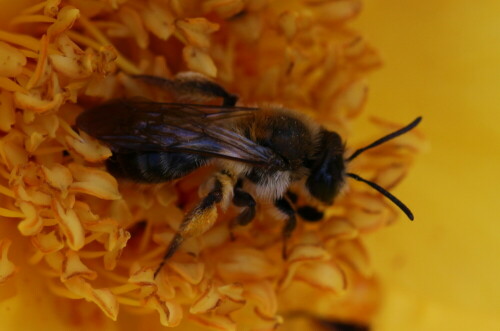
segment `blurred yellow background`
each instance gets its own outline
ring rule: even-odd
[[[405,124],[418,115],[424,115],[421,129],[430,141],[430,150],[420,157],[410,176],[394,191],[415,213],[416,219],[412,224],[401,216],[398,223],[369,236],[367,241],[376,272],[380,274],[388,292],[374,330],[500,330],[500,179],[500,1],[441,0],[437,1],[406,0],[387,0],[383,1],[365,1],[363,12],[355,25],[368,40],[379,49],[385,66],[370,77],[370,92],[366,112]]]

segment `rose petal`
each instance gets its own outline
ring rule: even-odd
[[[210,22],[204,18],[189,18],[185,19],[177,20],[175,23],[179,31],[187,41],[187,43],[195,47],[203,48],[204,49],[208,48],[210,44],[209,39],[209,35],[219,29],[219,25],[214,23]]]
[[[18,224],[18,228],[21,233],[26,236],[30,236],[39,233],[43,226],[43,221],[39,216],[37,211],[34,205],[30,203],[24,202],[19,203],[19,207],[25,216],[25,219]]]
[[[13,97],[12,93],[2,90],[0,93],[0,131],[8,132],[11,128],[15,121],[15,110]]]
[[[205,267],[205,263],[191,263],[169,262],[169,266],[183,278],[187,281],[192,284],[199,284],[203,278]]]
[[[4,239],[0,240],[0,284],[4,283],[7,279],[14,275],[14,274],[17,270],[16,266],[8,259],[8,252],[11,244],[11,240],[7,239]]]
[[[319,3],[309,7],[311,11],[317,22],[326,23],[330,24],[335,23],[349,19],[353,17],[359,13],[362,7],[361,2],[356,0],[338,0],[336,1]]]
[[[173,15],[169,12],[167,8],[158,5],[152,1],[148,1],[148,5],[144,8],[141,14],[143,18],[145,27],[160,39],[167,40],[172,34],[175,30],[175,19]]]
[[[38,233],[36,236],[32,237],[32,242],[35,247],[40,251],[45,254],[56,252],[64,248],[64,243],[60,239],[56,232],[57,231],[52,231],[48,233]]]
[[[255,305],[259,313],[267,317],[272,318],[276,315],[278,307],[278,303],[274,286],[268,281],[261,281],[248,284],[245,284],[245,292],[244,296],[251,302]]]
[[[192,305],[188,311],[192,314],[197,314],[206,313],[215,309],[216,309],[222,299],[221,296],[213,285],[214,284],[209,284],[205,292],[200,295]]]
[[[53,100],[45,100],[41,99],[38,95],[31,93],[27,93],[15,92],[14,97],[15,103],[17,107],[26,110],[30,110],[36,113],[42,113],[50,111],[56,110],[62,105],[63,101],[63,97],[62,93],[55,94]]]
[[[15,167],[23,165],[28,162],[28,155],[26,151],[23,146],[23,137],[20,132],[15,130],[11,130],[7,135],[0,140],[0,153],[4,162],[10,171]]]
[[[297,12],[291,11],[284,11],[280,16],[278,20],[279,28],[280,26],[281,31],[289,41],[293,39],[297,32],[298,26],[298,21],[297,23],[298,16]]]
[[[54,164],[49,168],[42,165],[42,170],[45,176],[47,183],[54,188],[62,192],[66,192],[73,179],[71,173],[68,168],[59,164]]]
[[[142,19],[138,12],[134,9],[124,6],[122,6],[119,12],[119,15],[123,23],[128,27],[130,32],[135,38],[136,42],[139,47],[143,49],[147,48],[149,41],[149,36],[147,32],[144,27]]]
[[[159,313],[160,317],[160,322],[163,326],[170,327],[174,327],[180,324],[182,319],[183,315],[182,307],[178,304],[174,302],[166,301],[160,301],[156,296],[152,296],[146,300],[146,306],[155,309]]]
[[[90,162],[100,162],[108,158],[112,155],[111,150],[97,140],[91,137],[84,132],[80,132],[80,139],[76,139],[75,137],[69,135],[65,137],[68,145],[72,148],[86,160]]]
[[[337,257],[348,265],[353,269],[361,274],[366,277],[370,277],[373,272],[371,268],[368,255],[365,249],[359,241],[355,240],[350,240],[341,242],[336,246],[335,253]]]
[[[347,281],[345,273],[336,264],[327,262],[313,262],[311,263],[307,263],[298,270],[294,277],[295,279],[303,281],[314,287],[316,287],[322,290],[331,291],[339,294],[345,292],[347,285]]]
[[[54,211],[60,227],[66,239],[67,245],[73,250],[79,250],[85,244],[84,235],[84,231],[80,221],[77,216],[74,210],[70,209],[64,210],[60,203],[56,200],[53,200],[52,204],[52,208]]]
[[[220,277],[228,281],[252,281],[261,280],[276,274],[277,270],[277,266],[270,261],[263,252],[252,248],[234,248],[226,250],[225,254],[221,258],[216,265],[216,269]]]
[[[43,12],[45,16],[52,17],[56,17],[58,12],[59,12],[59,6],[61,2],[61,0],[47,0],[45,3],[45,4]]]
[[[72,163],[67,166],[73,174],[74,180],[70,187],[71,192],[87,194],[95,196],[102,199],[111,200],[116,200],[122,198],[118,190],[118,184],[115,178],[108,173],[97,169],[85,167],[76,163]]]
[[[105,314],[110,318],[116,322],[119,306],[116,298],[110,290],[106,289],[95,289],[81,277],[76,276],[69,279],[64,282],[67,288],[73,293],[87,300],[93,302],[98,305]]]
[[[329,254],[322,248],[315,245],[303,245],[294,246],[288,258],[289,265],[283,277],[279,282],[279,286],[280,290],[282,290],[289,286],[294,277],[294,276],[297,271],[304,263],[314,261],[323,261],[329,259]]]
[[[191,315],[190,319],[202,325],[203,327],[215,330],[226,331],[236,331],[236,324],[229,318],[225,316],[217,315]]]
[[[354,226],[346,219],[332,218],[327,220],[321,225],[321,229],[319,232],[321,235],[323,240],[326,241],[344,240],[356,238],[359,233],[355,226]]]
[[[25,55],[15,48],[5,43],[0,41],[0,76],[9,77],[14,77],[20,74],[27,62]]]
[[[58,13],[56,22],[53,23],[47,30],[47,34],[51,40],[54,40],[56,36],[71,28],[76,20],[80,17],[80,12],[78,9],[71,6],[64,6]]]
[[[217,77],[217,68],[214,63],[211,57],[205,52],[195,47],[190,46],[186,46],[183,50],[183,57],[187,65],[190,70],[198,72],[210,77]]]
[[[19,185],[13,185],[12,188],[18,198],[23,201],[30,202],[36,205],[43,206],[50,206],[52,198],[50,194],[40,191],[38,187],[31,187],[25,188]]]
[[[63,262],[61,280],[66,281],[71,278],[76,276],[85,278],[93,280],[97,278],[97,274],[95,271],[91,270],[86,266],[82,263],[79,257],[76,252],[68,250],[66,254],[65,258]]]

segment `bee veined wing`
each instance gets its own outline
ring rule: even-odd
[[[174,103],[160,103],[141,98],[116,99],[86,111],[79,115],[76,122],[77,127],[106,144],[115,152],[180,152],[197,154],[234,160],[257,165],[269,165],[278,162],[282,159],[271,149],[257,144],[230,128],[229,121],[239,118],[250,117],[259,108],[241,107],[230,107]]]

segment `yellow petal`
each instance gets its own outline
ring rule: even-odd
[[[0,91],[0,130],[6,132],[10,130],[15,121],[15,111],[13,98],[12,94],[4,90]]]
[[[58,13],[56,22],[51,25],[47,30],[47,34],[50,39],[54,39],[58,35],[71,28],[74,23],[80,16],[80,12],[78,9],[71,6],[64,6]]]
[[[30,203],[24,202],[20,202],[19,206],[26,218],[18,224],[18,228],[21,233],[26,236],[30,236],[39,233],[43,226],[43,222],[36,209],[34,205]]]
[[[204,269],[205,265],[202,263],[186,263],[173,262],[169,263],[170,268],[171,268],[187,281],[192,284],[198,284],[202,280],[204,273]]]
[[[145,27],[158,37],[159,39],[166,40],[171,36],[175,29],[174,23],[175,19],[168,9],[160,6],[149,0],[147,7],[144,8],[141,14],[143,18]]]
[[[71,192],[87,194],[95,196],[102,199],[111,200],[116,200],[122,198],[118,190],[118,185],[116,179],[108,173],[101,170],[86,167],[72,162],[68,167],[72,173],[74,180],[70,187]]]
[[[27,62],[26,58],[20,51],[13,47],[5,43],[0,41],[0,76],[10,77],[14,77],[21,74],[23,68]]]
[[[343,293],[347,287],[347,279],[345,273],[334,263],[322,262],[306,263],[295,275],[294,278],[305,282],[312,286],[316,287],[322,290],[331,291],[338,293]]]
[[[110,290],[106,289],[95,289],[81,277],[76,276],[69,279],[64,282],[66,286],[70,291],[79,296],[98,305],[105,314],[110,318],[115,321],[116,321],[118,314],[118,303],[115,297]]]
[[[66,241],[69,247],[74,250],[79,250],[84,244],[84,231],[80,221],[75,213],[72,209],[68,209],[64,210],[60,203],[58,201],[54,200],[52,204],[52,208],[54,211],[58,220],[58,223],[66,239]]]
[[[65,259],[63,263],[63,272],[60,279],[64,282],[73,277],[81,277],[93,280],[97,277],[97,273],[95,271],[91,270],[86,266],[82,263],[79,257],[76,252],[71,251],[67,251],[66,254]]]
[[[245,297],[251,302],[255,305],[260,314],[270,318],[274,317],[276,315],[278,307],[278,303],[275,290],[271,283],[267,281],[262,281],[245,285]]]
[[[15,266],[8,258],[8,253],[11,243],[11,241],[7,239],[4,239],[0,240],[0,284],[3,283],[15,273],[17,268]]]
[[[56,94],[52,100],[43,100],[38,96],[33,94],[17,92],[14,94],[15,98],[15,102],[16,106],[22,109],[29,110],[37,113],[41,113],[56,110],[62,105],[63,99],[63,95],[60,93]]]
[[[203,51],[198,48],[190,46],[186,46],[183,50],[183,57],[187,64],[190,70],[198,72],[210,77],[215,77],[217,74],[217,68],[214,63],[211,57],[207,53]]]
[[[192,305],[188,311],[192,314],[197,314],[206,313],[217,308],[222,298],[214,286],[210,284],[205,291]]]
[[[160,323],[164,326],[170,327],[174,327],[180,324],[183,314],[181,306],[173,302],[166,301],[162,301],[157,298],[153,296],[149,298],[148,297],[146,305],[154,309],[159,313],[160,317]]]
[[[210,330],[231,331],[236,331],[236,325],[229,317],[218,315],[193,315],[190,319],[198,323],[205,328]]]
[[[255,281],[264,279],[276,273],[277,269],[270,260],[269,261],[263,252],[250,248],[233,248],[225,254],[216,266],[219,276],[228,281],[244,281],[242,280],[251,281]]]
[[[71,173],[68,168],[59,164],[55,164],[50,168],[43,166],[42,167],[43,172],[46,180],[48,184],[59,191],[66,192],[73,179]]]
[[[52,253],[61,250],[64,246],[64,244],[59,237],[55,231],[52,231],[48,233],[39,233],[32,238],[32,242],[35,247],[43,253],[46,254]]]
[[[89,162],[100,162],[110,157],[112,153],[111,153],[110,149],[102,144],[97,140],[91,137],[84,132],[80,132],[80,140],[72,136],[66,136],[66,141],[71,148],[72,148]]]
[[[209,46],[209,35],[219,29],[218,24],[212,23],[204,18],[189,18],[176,21],[176,25],[179,30],[186,39],[186,40],[191,46],[204,49]]]

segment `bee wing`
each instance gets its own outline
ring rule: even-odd
[[[170,103],[159,103],[140,98],[133,99],[117,99],[83,112],[77,119],[76,123],[77,127],[94,137],[110,146],[113,151],[128,152],[140,151],[147,152],[178,152],[198,154],[228,159],[259,165],[269,165],[281,159],[275,152],[254,142],[226,127],[222,126],[220,121],[252,116],[259,108],[239,107],[231,107]]]

